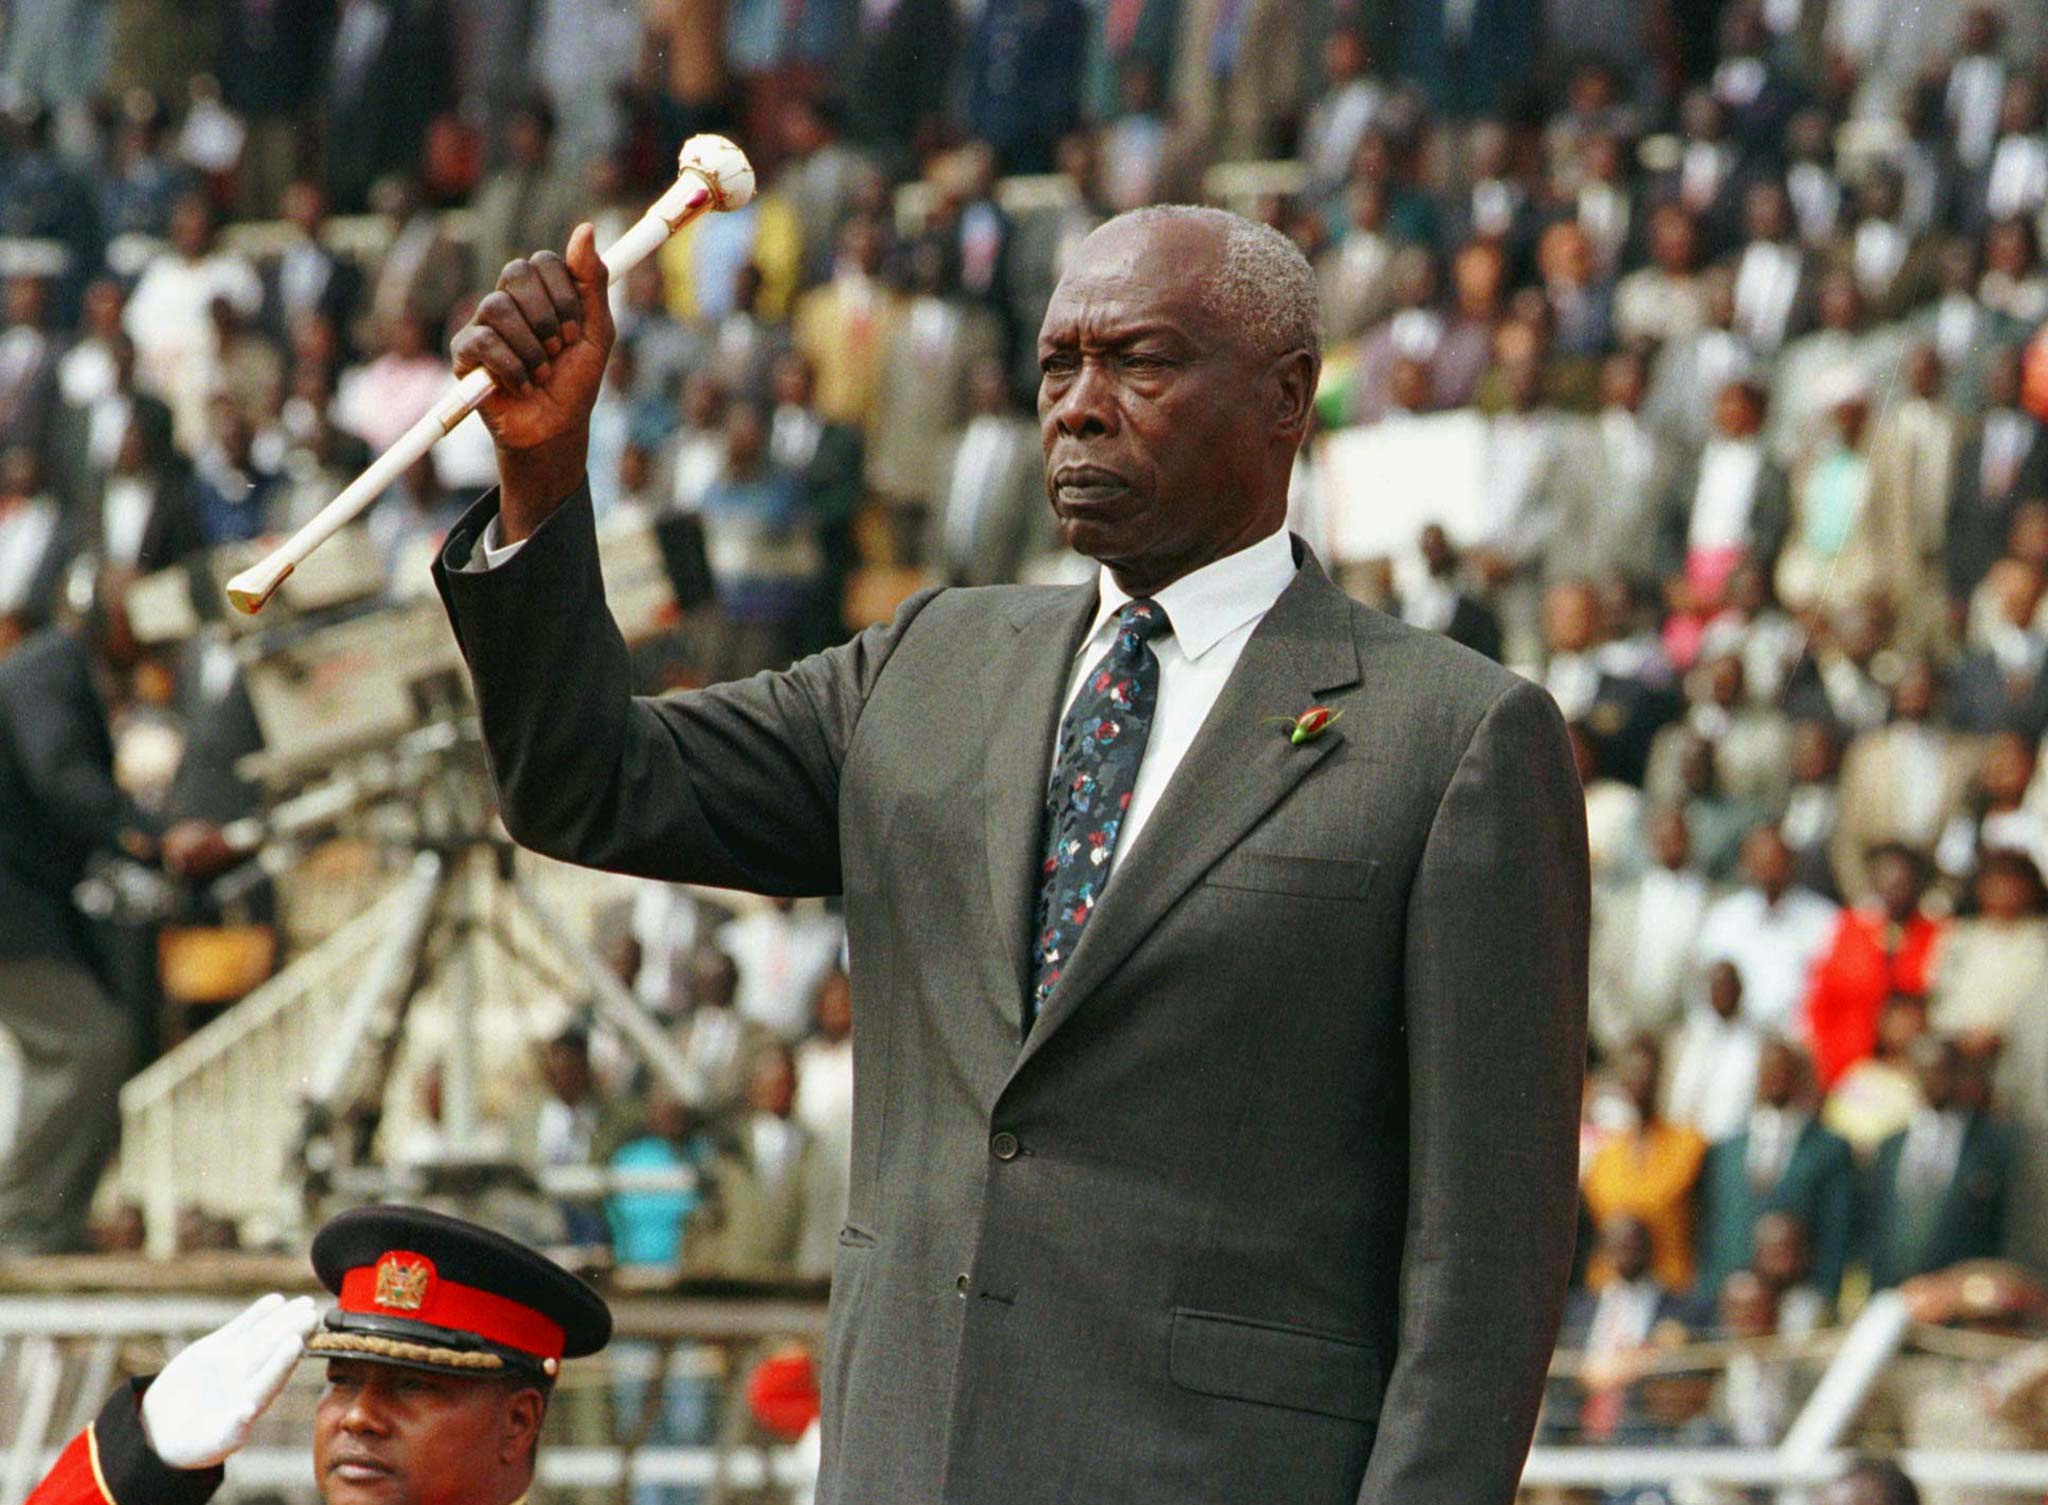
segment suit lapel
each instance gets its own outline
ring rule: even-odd
[[[986,728],[983,804],[990,899],[1012,985],[999,1000],[1015,1036],[1022,1024],[1024,995],[1028,986],[1026,941],[1034,920],[1046,784],[1049,776],[1052,745],[1073,656],[1093,616],[1098,596],[1093,581],[1047,595],[1019,596],[1010,606],[1008,638],[1001,643],[982,680]]]
[[[1305,549],[1299,572],[1255,631],[1131,852],[1119,856],[1095,914],[1086,926],[1059,983],[1041,1010],[1017,1063],[1018,1070],[1113,971],[1188,889],[1343,740],[1344,722],[1314,741],[1292,744],[1285,728],[1261,718],[1299,715],[1323,692],[1354,684],[1361,677],[1351,603]]]

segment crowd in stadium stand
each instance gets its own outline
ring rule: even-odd
[[[2047,23],[2034,7],[1840,0],[1063,0],[522,0],[11,0],[1,12],[0,648],[201,550],[294,527],[428,407],[447,377],[446,343],[503,264],[594,218],[603,245],[662,187],[683,135],[728,129],[762,172],[752,205],[693,224],[613,292],[620,337],[592,427],[590,481],[599,517],[699,517],[716,596],[651,670],[650,690],[748,673],[835,641],[919,584],[1089,578],[1051,530],[1031,409],[1039,315],[1081,238],[1119,209],[1219,193],[1294,237],[1317,270],[1327,335],[1317,435],[1299,461],[1293,523],[1356,595],[1545,683],[1574,728],[1597,884],[1584,1166],[1587,1257],[1564,1340],[1585,1362],[1554,1387],[1551,1435],[1775,1441],[1802,1392],[1775,1371],[1674,1401],[1642,1356],[1696,1335],[1811,1334],[1877,1290],[1995,1256],[2048,1276],[2048,675]],[[831,915],[777,908],[721,919],[701,897],[662,888],[637,905],[625,975],[674,1029],[700,1079],[694,1101],[621,1096],[597,1038],[576,1027],[548,1045],[529,1146],[543,1161],[706,1167],[717,1204],[652,1192],[563,1210],[626,1263],[707,1260],[811,1274],[827,1269],[846,1152],[848,992]],[[448,524],[495,478],[489,439],[471,424],[377,504],[367,523],[397,596],[430,591],[425,562]],[[202,748],[218,694],[202,667],[151,658],[104,680],[115,727],[175,727]]]

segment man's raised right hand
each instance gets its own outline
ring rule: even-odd
[[[522,541],[582,483],[587,460],[589,421],[615,335],[607,297],[608,275],[596,249],[594,228],[587,222],[576,227],[562,256],[548,250],[510,263],[451,345],[457,376],[480,366],[490,372],[496,385],[479,410],[496,443],[501,485],[499,542]]]
[[[222,1328],[192,1343],[171,1360],[142,1397],[141,1420],[148,1446],[167,1467],[180,1470],[198,1470],[218,1465],[247,1442],[254,1425],[284,1388],[320,1315],[310,1296],[287,1300],[278,1293],[263,1297]]]

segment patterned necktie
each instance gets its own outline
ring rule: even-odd
[[[1033,948],[1034,978],[1023,1021],[1026,1034],[1057,982],[1107,884],[1121,826],[1149,736],[1158,696],[1159,665],[1149,640],[1171,628],[1165,613],[1153,600],[1137,598],[1120,609],[1118,633],[1110,648],[1089,672],[1063,720],[1047,793],[1044,855]]]

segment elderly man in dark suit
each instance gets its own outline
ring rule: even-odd
[[[1094,232],[1057,289],[1039,335],[1041,436],[1062,538],[1103,567],[1082,586],[937,590],[912,596],[893,621],[783,672],[655,701],[631,697],[625,649],[605,610],[584,475],[585,424],[612,334],[590,230],[508,272],[454,344],[458,367],[487,366],[502,485],[452,531],[437,576],[474,678],[506,822],[524,844],[590,865],[779,894],[844,894],[855,997],[853,1174],[823,1366],[826,1505],[1297,1502],[1308,1505],[1506,1505],[1524,1460],[1570,1266],[1585,1003],[1588,878],[1582,804],[1560,715],[1546,694],[1471,653],[1354,604],[1284,526],[1286,488],[1320,367],[1313,274],[1285,238],[1213,209],[1140,210]]]

